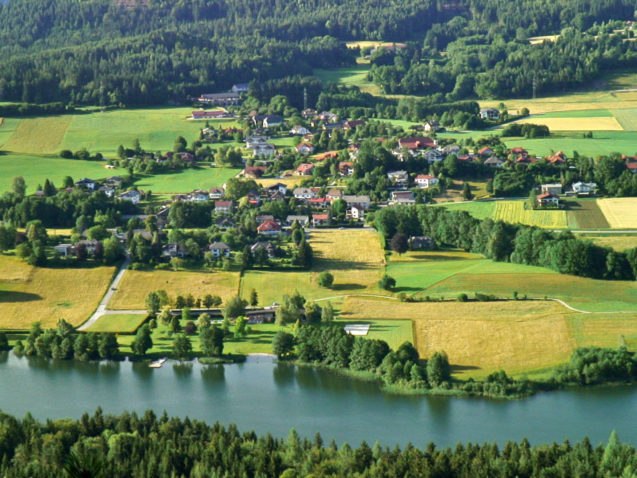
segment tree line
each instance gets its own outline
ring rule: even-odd
[[[432,237],[436,243],[453,247],[480,254],[497,261],[547,267],[560,273],[605,280],[634,280],[637,275],[637,247],[621,253],[609,248],[595,245],[591,241],[575,237],[570,231],[555,233],[540,228],[496,221],[489,218],[482,220],[476,219],[464,211],[451,211],[444,208],[415,205],[389,207],[379,210],[374,216],[374,225],[388,244],[395,234],[400,233],[409,236],[417,236],[424,235]]]

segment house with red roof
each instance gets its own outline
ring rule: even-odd
[[[313,153],[315,148],[314,147],[311,143],[307,142],[300,142],[296,147],[297,152],[303,155],[308,155]]]
[[[353,162],[345,161],[341,161],[338,165],[339,173],[344,176],[350,176],[353,174],[354,168]]]
[[[536,196],[537,203],[542,207],[551,206],[555,207],[559,205],[559,197],[549,192],[546,192]]]
[[[322,160],[337,158],[340,152],[336,151],[331,151],[316,155],[315,160],[319,161],[324,161]]]
[[[344,129],[349,130],[355,129],[356,127],[361,126],[365,126],[365,124],[366,124],[364,120],[350,120],[344,122]]]
[[[511,154],[519,156],[526,156],[529,154],[528,153],[524,148],[520,147],[515,147],[510,150],[510,152]]]
[[[559,151],[558,152],[553,155],[554,156],[547,157],[547,161],[552,164],[557,165],[566,163],[566,156],[563,152]]]
[[[313,227],[325,225],[329,224],[330,218],[330,217],[329,213],[323,213],[319,214],[313,214],[312,217],[312,223]]]
[[[257,230],[258,234],[263,235],[272,236],[276,236],[280,235],[282,231],[282,227],[276,222],[272,220],[268,220],[258,225]]]
[[[416,176],[415,181],[416,186],[422,189],[427,189],[433,186],[439,182],[438,178],[434,176],[430,175],[421,174]]]
[[[491,156],[493,153],[493,149],[487,146],[486,146],[478,150],[478,154],[482,156]]]
[[[402,150],[403,147],[412,151],[436,147],[436,142],[432,138],[426,137],[410,137],[408,138],[402,138],[398,140],[399,146]]]
[[[314,165],[310,163],[302,163],[296,168],[295,173],[297,175],[304,176],[308,176],[312,174],[314,169]]]
[[[248,178],[257,179],[261,177],[265,172],[267,168],[264,166],[249,166],[245,168],[244,167],[243,173],[244,177]]]
[[[637,162],[627,162],[626,165],[627,168],[631,173],[636,174],[637,174]]]

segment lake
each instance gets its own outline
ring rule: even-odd
[[[327,444],[333,438],[340,446],[344,441],[357,446],[363,439],[371,444],[377,440],[384,445],[404,445],[409,442],[421,447],[432,441],[439,446],[453,446],[458,442],[495,442],[518,441],[525,437],[533,444],[560,441],[568,437],[572,442],[588,436],[594,444],[605,441],[614,428],[622,441],[637,445],[637,429],[631,419],[637,415],[637,387],[606,387],[543,393],[520,401],[394,395],[381,392],[377,384],[341,376],[325,371],[279,363],[268,357],[250,357],[245,364],[209,366],[193,363],[166,362],[161,369],[152,369],[144,362],[88,363],[19,358],[3,352],[0,356],[0,410],[21,417],[28,412],[40,419],[69,417],[78,418],[85,412],[92,413],[99,405],[108,413],[153,410],[159,415],[165,410],[169,415],[188,416],[209,422],[236,423],[240,430],[285,437],[292,426],[302,435],[310,438],[319,431]]]

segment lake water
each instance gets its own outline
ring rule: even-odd
[[[284,438],[292,426],[303,436],[312,437],[319,431],[326,443],[331,439],[356,445],[365,440],[370,444],[377,440],[384,445],[404,445],[409,442],[421,447],[432,441],[441,446],[452,446],[459,442],[503,442],[527,438],[533,443],[560,442],[567,437],[574,442],[588,436],[594,444],[605,441],[611,430],[616,429],[623,441],[637,445],[637,428],[634,423],[637,412],[637,387],[608,387],[571,391],[548,392],[518,401],[392,395],[381,392],[376,384],[340,376],[325,371],[276,363],[269,357],[251,357],[244,365],[204,366],[197,363],[181,364],[169,361],[160,369],[149,369],[146,363],[90,363],[47,361],[14,357],[4,352],[0,356],[0,410],[21,417],[28,411],[38,418],[78,417],[85,412],[92,413],[99,404],[107,413],[119,413],[126,410],[140,412],[151,408],[159,415],[165,410],[169,415],[188,416],[209,422],[236,423],[241,431],[253,430]]]

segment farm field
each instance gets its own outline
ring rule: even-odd
[[[0,329],[28,329],[33,322],[40,321],[44,327],[55,327],[59,318],[63,318],[75,326],[81,325],[96,308],[100,300],[106,291],[114,271],[113,267],[76,268],[61,269],[32,267],[16,257],[8,256],[0,256]]]
[[[203,298],[206,294],[219,295],[224,303],[229,298],[238,294],[239,282],[239,273],[222,271],[210,273],[205,272],[167,271],[138,271],[128,270],[109,304],[109,309],[118,310],[124,310],[145,309],[145,299],[148,293],[157,290],[165,290],[172,299],[179,294],[184,296],[191,294],[196,298]]]
[[[15,130],[18,126],[20,122],[20,119],[14,118],[0,118],[0,147],[3,147],[4,145],[13,134]]]
[[[146,318],[146,314],[107,314],[99,318],[92,326],[87,329],[88,332],[101,332],[124,333],[134,333]]]
[[[493,217],[494,220],[500,220],[514,224],[516,223],[547,228],[564,228],[568,227],[566,212],[561,210],[528,210],[524,208],[526,201],[497,201],[495,207],[495,211]]]
[[[570,156],[574,150],[581,154],[594,157],[601,155],[607,155],[614,152],[620,152],[629,155],[637,153],[637,132],[627,131],[607,131],[599,132],[595,131],[593,138],[583,138],[580,132],[564,132],[552,133],[549,138],[540,138],[532,139],[516,138],[506,139],[505,144],[509,147],[520,146],[535,154],[546,156],[553,154],[557,151],[563,151]]]
[[[617,347],[623,337],[627,346],[634,348],[637,344],[637,313],[616,315],[611,318],[602,314],[582,314],[573,312],[557,303],[538,301],[528,302],[520,301],[481,303],[472,302],[466,303],[451,302],[443,303],[403,303],[387,300],[356,297],[346,298],[342,311],[342,317],[352,321],[362,316],[362,310],[369,319],[382,318],[388,320],[399,320],[411,317],[414,321],[415,344],[421,356],[426,357],[437,351],[444,350],[448,355],[455,375],[461,378],[482,377],[494,371],[503,370],[518,376],[541,371],[567,361],[574,348],[589,345]]]
[[[27,185],[27,194],[34,193],[38,184],[43,184],[47,178],[53,181],[56,186],[60,186],[64,177],[68,175],[77,180],[87,176],[95,179],[99,179],[118,174],[121,170],[108,170],[103,167],[104,163],[89,161],[81,161],[42,156],[8,153],[10,154],[0,154],[0,192],[11,190],[11,185],[14,177],[23,176]]]
[[[568,226],[573,229],[609,229],[610,225],[595,199],[579,199],[568,201],[568,209],[566,213]]]
[[[368,230],[348,230],[345,237],[343,231],[311,231],[310,242],[314,252],[314,265],[311,271],[272,271],[250,270],[243,274],[241,286],[241,296],[247,298],[253,288],[258,291],[260,304],[268,305],[274,302],[281,302],[282,296],[297,291],[307,299],[318,299],[347,294],[360,293],[377,293],[388,295],[385,291],[379,290],[377,283],[383,274],[384,252],[380,245],[380,238],[375,232]],[[319,273],[328,270],[334,275],[334,283],[330,289],[318,287],[317,280]],[[343,237],[347,238],[345,247]]]
[[[623,131],[624,129],[618,120],[614,117],[601,117],[597,116],[593,117],[576,117],[574,114],[573,117],[551,117],[543,115],[534,115],[515,122],[522,124],[530,123],[546,125],[550,131]]]
[[[637,247],[637,235],[602,235],[598,236],[580,235],[581,238],[589,240],[598,245],[605,247],[609,247],[619,252],[620,252]]]
[[[413,343],[413,324],[411,320],[381,320],[359,320],[353,321],[338,319],[334,323],[344,326],[348,324],[370,324],[369,333],[363,337],[372,340],[372,339],[383,340],[394,350],[407,341]]]
[[[597,203],[609,223],[611,228],[616,229],[637,229],[637,198],[604,198],[598,200]]]
[[[456,204],[450,203],[441,204],[446,208],[450,210],[466,211],[474,217],[478,219],[492,218],[495,211],[496,203],[495,201],[483,201],[479,202],[473,201],[471,202],[464,202]]]
[[[59,153],[58,148],[63,139],[72,119],[71,115],[63,115],[59,116],[52,116],[22,119],[4,145],[4,149],[15,152],[24,153],[32,153],[37,154],[41,153],[48,154]]]
[[[629,108],[625,109],[619,109],[611,111],[624,130],[629,131],[637,131],[637,108]]]
[[[270,186],[274,184],[281,183],[286,185],[288,189],[297,187],[304,179],[300,176],[290,176],[292,177],[278,178],[261,178],[256,180],[257,183],[262,185],[265,187]]]
[[[369,63],[359,62],[356,66],[340,68],[331,70],[319,69],[313,70],[313,75],[325,84],[333,83],[358,87],[364,93],[369,93],[373,95],[381,95],[379,87],[367,79],[367,74],[370,67]]]
[[[199,189],[207,190],[213,187],[220,187],[229,179],[237,175],[242,170],[231,168],[216,168],[203,167],[199,168],[192,168],[168,174],[160,174],[142,177],[135,182],[135,186],[141,189],[150,190],[154,193],[184,193]]]

